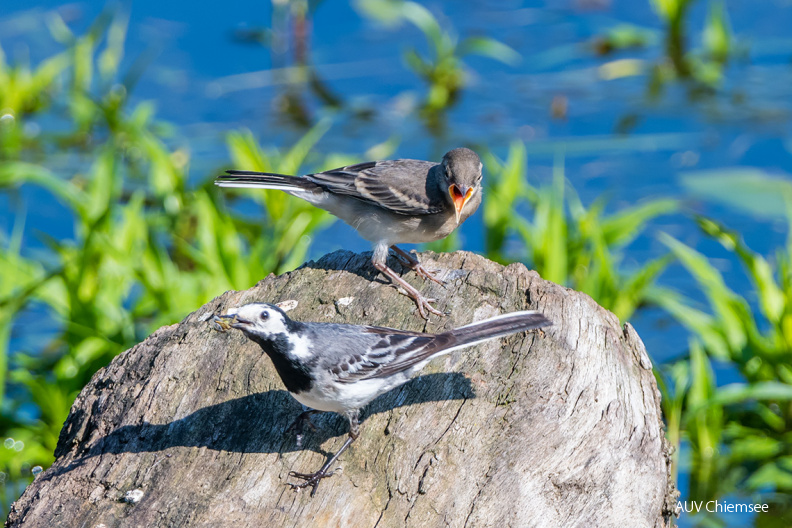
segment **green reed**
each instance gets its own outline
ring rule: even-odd
[[[487,256],[501,262],[519,261],[538,271],[543,278],[585,292],[625,321],[640,307],[649,302],[656,281],[671,259],[665,256],[636,267],[625,266],[625,248],[639,235],[644,232],[653,218],[677,211],[677,201],[669,199],[652,200],[610,214],[605,212],[606,202],[601,198],[586,207],[565,180],[562,156],[557,156],[551,182],[537,185],[530,185],[525,146],[518,142],[512,144],[506,160],[502,161],[490,153],[483,155],[489,178],[484,195],[483,212]]]
[[[748,295],[738,294],[727,285],[721,273],[707,257],[668,235],[661,238],[695,280],[706,301],[706,308],[678,293],[667,292],[656,300],[694,335],[688,356],[666,367],[661,378],[664,395],[664,409],[669,425],[669,439],[678,445],[684,437],[690,444],[690,487],[692,500],[709,500],[728,494],[750,496],[772,505],[770,514],[761,514],[757,525],[773,525],[792,513],[792,399],[792,217],[788,216],[790,238],[785,245],[777,249],[774,260],[769,260],[750,249],[739,234],[708,218],[697,217],[698,225],[706,235],[734,254],[742,265],[751,285]],[[731,365],[743,380],[719,387],[712,362]]]

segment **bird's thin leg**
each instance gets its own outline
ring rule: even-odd
[[[395,272],[385,264],[380,262],[372,261],[376,269],[390,278],[395,283],[402,287],[406,291],[407,295],[413,299],[418,309],[419,313],[424,319],[429,319],[426,314],[426,310],[436,315],[441,316],[446,315],[431,306],[431,302],[436,302],[436,299],[424,297],[419,291],[403,279]]]
[[[417,273],[417,274],[425,279],[429,279],[439,284],[444,286],[445,282],[435,277],[432,273],[425,269],[419,261],[409,253],[401,249],[395,245],[389,246],[397,255],[397,256],[402,258],[408,267]]]
[[[342,447],[323,465],[321,469],[314,473],[308,474],[291,471],[288,475],[306,481],[298,484],[288,483],[292,490],[297,490],[308,487],[312,487],[311,496],[312,498],[315,494],[321,479],[332,476],[336,470],[330,471],[329,469],[339,457],[351,444],[359,435],[360,429],[358,420],[359,416],[358,411],[352,411],[347,414],[350,425],[350,430],[349,435]]]
[[[313,430],[316,430],[316,428],[310,419],[311,415],[323,412],[323,411],[316,410],[310,409],[312,410],[307,410],[300,414],[286,430],[287,434],[293,431],[296,433],[296,443],[297,447],[302,447],[302,442],[304,435],[306,425]]]

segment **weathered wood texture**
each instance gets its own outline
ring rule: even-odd
[[[76,400],[60,436],[54,465],[37,477],[14,507],[7,524],[14,527],[216,526],[251,527],[306,526],[393,527],[668,526],[675,491],[668,475],[669,457],[663,435],[658,392],[645,348],[637,334],[585,295],[551,283],[519,264],[504,267],[470,253],[422,254],[427,269],[443,269],[447,290],[407,272],[406,278],[440,300],[438,306],[452,315],[426,323],[415,314],[413,302],[376,277],[366,256],[340,251],[283,276],[270,276],[248,291],[225,293],[178,324],[162,328],[98,372]],[[301,409],[283,388],[267,356],[239,332],[216,333],[204,316],[252,301],[278,301],[298,299],[299,305],[290,315],[299,320],[361,323],[435,332],[513,310],[538,309],[556,323],[544,332],[512,336],[434,360],[414,381],[377,399],[365,411],[361,437],[341,459],[338,474],[322,482],[315,497],[288,489],[289,471],[314,471],[342,444],[347,431],[346,420],[330,413],[318,416],[301,449],[284,431]],[[134,489],[143,495],[138,502],[121,500]]]

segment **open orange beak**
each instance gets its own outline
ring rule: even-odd
[[[460,187],[455,184],[451,184],[448,190],[455,207],[455,215],[457,224],[459,224],[461,213],[464,206],[469,200],[474,192],[474,188]]]

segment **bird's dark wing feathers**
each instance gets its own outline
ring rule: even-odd
[[[415,363],[410,361],[413,356],[433,340],[436,336],[430,334],[412,333],[394,333],[392,329],[386,329],[372,328],[378,334],[379,339],[374,342],[366,353],[359,353],[350,355],[343,361],[333,366],[330,371],[339,383],[352,383],[366,379],[382,377],[405,369]],[[379,332],[385,329],[389,332]]]
[[[426,186],[426,176],[435,163],[417,160],[402,159],[362,163],[331,170],[325,172],[307,175],[305,178],[333,193],[347,195],[378,206],[393,212],[406,215],[421,215],[436,214],[444,209],[440,197],[428,196]]]
[[[367,353],[358,353],[347,357],[345,361],[334,366],[330,372],[336,376],[336,382],[347,383],[374,378],[383,378],[405,370],[444,351],[455,347],[468,346],[491,339],[550,325],[550,321],[538,312],[514,312],[506,315],[478,322],[436,335],[401,331],[385,328],[365,327],[365,333],[375,333],[379,339],[370,344]]]
[[[336,170],[342,170],[350,172],[360,172],[374,168],[381,162],[373,161],[367,161],[369,162],[364,162],[353,165],[347,166],[340,169],[333,169]]]

